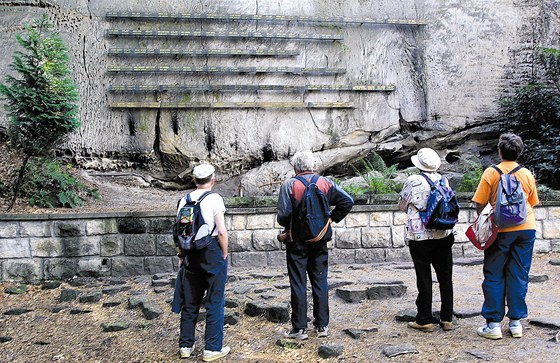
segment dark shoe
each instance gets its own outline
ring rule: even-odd
[[[422,325],[419,324],[415,322],[410,322],[406,325],[410,328],[418,330],[425,332],[433,332],[435,329],[434,324],[430,323]]]

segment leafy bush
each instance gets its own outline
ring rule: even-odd
[[[484,169],[479,159],[473,155],[469,155],[461,159],[467,164],[468,169],[463,175],[461,180],[457,189],[458,192],[475,192],[481,179]]]
[[[21,191],[23,196],[27,197],[30,204],[40,207],[48,208],[59,207],[68,207],[73,208],[84,204],[84,199],[88,197],[99,198],[98,190],[89,187],[72,175],[72,167],[69,165],[63,166],[57,161],[52,161],[41,158],[35,158],[30,160],[27,166],[26,176],[23,181]]]
[[[360,160],[364,170],[362,171],[356,167],[352,166],[355,171],[362,177],[367,184],[371,193],[378,194],[399,193],[402,187],[402,184],[394,180],[397,174],[397,167],[394,165],[388,167],[380,155],[373,151],[369,158],[364,158]]]

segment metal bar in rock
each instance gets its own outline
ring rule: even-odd
[[[203,66],[188,66],[182,67],[160,66],[108,66],[107,71],[111,73],[198,73],[258,73],[285,73],[299,75],[324,75],[343,74],[347,71],[343,68],[332,68],[310,67],[225,67]]]
[[[312,109],[349,108],[354,108],[353,102],[179,102],[175,103],[153,102],[115,102],[110,104],[110,108],[127,108],[162,109],[249,109]]]
[[[309,85],[299,86],[277,85],[109,85],[109,91],[114,92],[131,92],[135,93],[142,92],[190,92],[239,91],[251,92],[256,91],[275,91],[303,93],[317,91],[342,91],[365,92],[390,92],[395,90],[395,85]]]
[[[251,38],[254,39],[305,40],[329,41],[342,40],[344,36],[335,34],[310,34],[289,32],[289,33],[262,32],[254,31],[256,32],[218,31],[191,31],[169,30],[134,30],[110,29],[106,31],[106,36],[135,37],[184,37],[207,38],[220,38],[243,39]]]
[[[192,20],[240,21],[257,21],[280,22],[326,23],[348,25],[356,24],[379,25],[385,25],[389,24],[418,26],[427,25],[426,21],[414,19],[365,18],[337,17],[304,16],[296,15],[272,15],[250,14],[227,14],[205,13],[177,13],[155,12],[107,12],[105,17],[111,19],[129,19],[152,20],[183,20],[187,21]]]
[[[261,50],[239,49],[168,49],[157,49],[135,48],[110,48],[107,53],[108,55],[131,56],[178,56],[176,55],[183,56],[263,56],[286,57],[296,56],[299,55],[299,51],[293,50]]]

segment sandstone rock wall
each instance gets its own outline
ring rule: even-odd
[[[167,0],[112,1],[14,0],[0,2],[0,48],[16,50],[15,34],[40,13],[48,12],[70,47],[73,76],[79,87],[81,129],[61,148],[83,165],[96,166],[95,157],[124,158],[151,164],[155,175],[169,180],[202,159],[218,165],[225,177],[237,176],[234,180],[252,194],[268,194],[274,191],[273,183],[291,171],[285,160],[297,150],[310,148],[317,152],[323,170],[341,165],[374,150],[384,150],[393,160],[404,160],[417,147],[427,145],[440,150],[443,158],[449,152],[479,151],[486,146],[488,136],[500,129],[493,121],[497,108],[497,100],[509,86],[517,84],[532,73],[532,52],[536,46],[557,46],[559,28],[557,3],[553,1],[498,0],[494,2],[437,0],[374,1],[370,0],[289,0],[280,2],[237,0],[204,0],[192,3]],[[425,20],[426,26],[314,24],[291,22],[232,21],[160,21],[110,20],[104,17],[108,11],[136,11],[302,15]],[[325,92],[295,93],[273,92],[205,92],[161,95],[109,93],[110,84],[272,84],[296,85],[317,84],[360,84],[365,83],[395,85],[394,92]],[[107,73],[107,67],[118,65],[219,66],[320,67],[344,68],[347,73],[327,76],[279,74],[239,74],[235,75],[155,74],[138,75]],[[334,42],[174,38],[154,39],[105,36],[108,29],[154,30],[298,32],[342,35],[345,39]],[[110,108],[109,103],[123,100],[178,102],[295,102],[353,102],[355,109],[318,109],[296,110],[263,109],[193,110],[123,110]],[[122,57],[106,55],[110,47],[285,49],[300,51],[295,58],[217,57]],[[12,51],[5,51],[0,56],[0,72],[7,73]],[[0,126],[8,121],[4,112],[0,112]]]

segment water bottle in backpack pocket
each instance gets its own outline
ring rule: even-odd
[[[427,203],[426,209],[418,212],[422,221],[426,229],[445,230],[452,229],[458,221],[459,207],[458,201],[454,192],[448,185],[446,178],[442,176],[440,180],[434,183],[428,176],[423,173],[420,174],[428,181],[430,187],[430,191]]]
[[[526,221],[527,215],[526,197],[520,181],[516,177],[514,173],[521,169],[521,164],[505,175],[497,166],[493,165],[492,168],[499,172],[500,176],[497,191],[496,203],[494,209],[494,222],[501,228],[517,226],[522,224]]]

